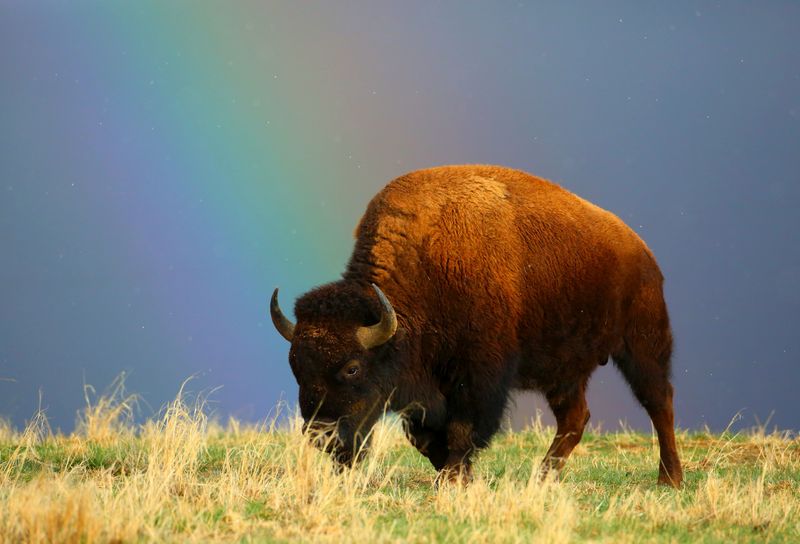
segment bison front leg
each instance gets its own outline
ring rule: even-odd
[[[447,447],[449,451],[445,464],[438,478],[460,483],[469,483],[472,479],[472,457],[478,450],[488,446],[492,438],[499,428],[504,407],[506,402],[505,398],[490,398],[485,398],[483,403],[473,402],[474,409],[467,413],[467,417],[455,417],[446,423]]]
[[[516,371],[516,366],[503,360],[497,360],[490,354],[477,352],[463,365],[471,371],[457,382],[447,399],[448,418],[445,427],[449,453],[444,467],[440,472],[439,478],[466,484],[472,480],[472,456],[480,449],[487,447],[500,427],[502,417],[507,404],[511,380]]]
[[[408,421],[406,427],[406,434],[410,441],[418,450],[421,454],[428,458],[432,465],[439,473],[436,479],[437,485],[444,481],[454,482],[471,480],[471,455],[474,449],[474,445],[472,440],[473,426],[469,423],[462,421],[452,421],[446,424],[445,429],[433,429],[424,427],[417,422]]]
[[[462,420],[449,421],[446,428],[446,435],[448,455],[437,477],[437,483],[445,481],[450,483],[463,484],[471,482],[473,477],[471,457],[476,448],[474,437],[474,427],[472,423]]]
[[[422,455],[429,459],[434,468],[439,472],[444,468],[449,455],[449,451],[447,443],[447,436],[445,432],[441,430],[437,430],[424,427],[419,422],[407,421],[406,434],[410,441]]]

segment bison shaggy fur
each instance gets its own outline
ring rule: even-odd
[[[559,470],[580,439],[590,415],[586,400],[587,383],[596,367],[612,359],[651,418],[660,444],[659,482],[678,487],[683,475],[675,444],[670,369],[672,338],[662,287],[663,278],[653,254],[640,237],[613,214],[545,180],[517,170],[497,166],[467,165],[439,167],[411,172],[392,181],[372,199],[356,230],[354,251],[342,279],[309,291],[295,302],[296,324],[282,314],[274,291],[271,309],[276,328],[291,342],[289,362],[299,385],[301,415],[316,429],[335,429],[332,450],[343,463],[350,463],[365,446],[365,437],[385,407],[403,414],[410,442],[447,478],[469,477],[473,453],[487,445],[499,428],[512,389],[537,390],[544,395],[555,416],[558,430],[542,464],[543,472]]]

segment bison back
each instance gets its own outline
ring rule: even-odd
[[[495,166],[470,165],[440,167],[412,172],[392,181],[372,199],[356,230],[356,246],[344,278],[374,282],[381,286],[400,314],[413,324],[434,328],[459,342],[491,337],[523,355],[559,358],[559,350],[575,351],[575,345],[586,344],[582,354],[563,353],[565,357],[593,357],[595,353],[612,352],[623,335],[626,309],[645,283],[660,291],[662,279],[654,258],[642,240],[616,216],[547,181],[521,171]]]

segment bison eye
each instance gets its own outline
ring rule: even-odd
[[[360,371],[360,363],[357,361],[351,361],[343,370],[343,374],[346,379],[351,379],[359,375]]]

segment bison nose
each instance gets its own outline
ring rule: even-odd
[[[319,422],[315,421],[305,421],[302,426],[302,434],[316,434],[324,432],[324,427]]]
[[[321,420],[307,420],[302,425],[302,434],[328,434],[334,431],[335,423]]]
[[[336,424],[332,422],[314,421],[308,421],[302,424],[302,431],[308,438],[313,445],[319,449],[324,451],[331,452],[337,449],[340,441],[336,432]]]

